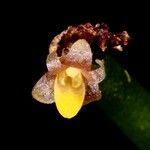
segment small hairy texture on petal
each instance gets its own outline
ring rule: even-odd
[[[54,52],[50,53],[47,57],[46,63],[49,73],[50,74],[55,75],[62,67],[62,65],[59,59],[59,57],[58,57],[56,52]]]
[[[94,101],[96,101],[100,100],[102,96],[101,95],[101,90],[100,92],[98,84],[91,84],[89,83],[86,88],[86,93],[84,103],[84,105]]]
[[[92,54],[90,46],[87,41],[83,39],[80,39],[78,40],[73,44],[69,50],[69,51],[66,55],[62,56],[61,60],[62,64],[68,65],[79,68],[86,68],[84,69],[89,70],[91,69],[92,59]]]
[[[54,101],[53,95],[54,89],[53,91],[54,80],[54,76],[49,77],[47,73],[43,75],[40,79],[35,85],[33,88],[32,92],[32,96],[38,101],[42,103],[49,104],[53,103]]]
[[[94,101],[99,100],[100,100],[102,96],[101,95],[101,91],[100,91],[98,83],[99,83],[104,80],[105,76],[105,72],[104,63],[103,61],[97,59],[96,62],[96,63],[100,65],[100,68],[97,69],[93,71],[85,72],[83,69],[82,74],[85,76],[86,80],[85,80],[87,83],[86,92],[84,104],[87,104]]]
[[[99,68],[90,72],[90,74],[92,78],[92,79],[95,83],[99,83],[104,80],[105,76],[105,71],[104,62],[98,59],[96,59],[96,63],[100,66]]]
[[[86,78],[87,82],[94,83],[99,83],[104,80],[105,76],[105,71],[104,62],[100,60],[97,59],[96,61],[97,65],[98,63],[100,67],[99,68],[92,71],[88,71],[84,69],[81,70],[82,73],[85,78]]]
[[[97,59],[95,60],[96,62],[100,67],[98,69],[94,70],[94,72],[97,77],[98,80],[99,78],[98,82],[100,82],[104,80],[106,75],[105,73],[105,69],[104,62],[105,61]]]

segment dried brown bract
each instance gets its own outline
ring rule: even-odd
[[[122,31],[124,32],[114,34],[109,31],[109,27],[105,24],[104,23],[100,24],[96,24],[95,26],[91,25],[91,23],[85,23],[87,24],[82,24],[75,27],[74,26],[70,26],[64,31],[60,34],[55,37],[52,42],[49,49],[50,52],[57,50],[58,55],[60,56],[64,53],[67,53],[68,49],[69,48],[70,48],[73,43],[79,39],[85,39],[90,45],[94,40],[98,41],[98,44],[100,48],[103,52],[105,52],[108,45],[117,50],[122,51],[122,46],[128,44],[129,36],[127,32],[128,31]]]

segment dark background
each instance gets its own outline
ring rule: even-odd
[[[67,143],[69,141],[75,145],[81,142],[83,145],[95,147],[110,147],[118,149],[136,149],[136,146],[130,140],[107,116],[103,111],[98,108],[97,103],[90,104],[82,108],[78,115],[74,119],[69,120],[62,118],[58,113],[54,104],[50,105],[44,105],[34,100],[31,95],[31,91],[33,86],[44,73],[47,70],[45,61],[48,53],[48,48],[50,43],[54,36],[58,34],[70,25],[76,25],[88,22],[94,24],[103,22],[107,24],[112,32],[119,32],[125,30],[127,30],[131,37],[128,45],[124,50],[124,52],[108,53],[113,57],[125,68],[129,71],[129,72],[146,90],[150,91],[149,80],[149,58],[148,23],[148,13],[145,6],[134,4],[132,5],[124,2],[120,3],[116,2],[113,6],[109,3],[104,4],[99,2],[100,3],[92,2],[88,3],[88,2],[82,4],[78,2],[70,2],[69,6],[59,4],[59,2],[55,4],[49,4],[45,7],[39,3],[35,3],[32,5],[27,5],[22,4],[10,19],[13,20],[13,30],[16,36],[15,43],[19,49],[16,54],[17,59],[15,60],[17,68],[17,80],[15,88],[16,99],[15,107],[13,107],[13,112],[10,121],[13,125],[11,129],[20,132],[19,136],[26,135],[32,139],[36,138],[39,140],[59,141],[63,140]],[[10,107],[12,111],[12,105]]]

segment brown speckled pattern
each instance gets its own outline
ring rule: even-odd
[[[86,68],[86,70],[91,70],[92,58],[92,54],[90,46],[87,42],[86,43],[84,39],[80,40],[82,39],[79,40],[73,44],[69,50],[69,51],[66,55],[62,56],[62,63],[66,65],[70,64],[69,65],[69,66],[81,68],[81,69]]]
[[[51,76],[51,80],[48,76],[47,78],[47,73],[43,75],[38,82],[37,82],[33,88],[32,92],[32,96],[37,100],[42,103],[49,104],[53,103],[54,102],[53,91],[54,80],[54,76]]]

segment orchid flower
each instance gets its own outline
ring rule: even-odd
[[[101,92],[99,88],[99,83],[104,80],[105,74],[104,61],[96,59],[95,62],[100,66],[98,69],[92,70],[92,53],[90,45],[94,40],[98,42],[98,45],[102,52],[104,52],[109,49],[107,49],[107,45],[111,45],[114,50],[123,51],[122,46],[127,45],[130,37],[126,30],[121,33],[114,34],[109,31],[109,27],[105,24],[97,24],[94,26],[89,23],[85,24],[81,24],[76,27],[70,26],[65,30],[56,36],[55,36],[50,45],[49,50],[49,54],[47,58],[46,64],[48,69],[48,72],[44,74],[41,78],[36,84],[33,89],[32,92],[33,97],[40,102],[47,104],[55,103],[58,110],[61,115],[66,118],[71,118],[75,116],[80,110],[82,106],[91,102],[101,99]]]
[[[48,56],[47,59],[46,63],[48,70],[48,72],[44,74],[41,78],[36,84],[33,89],[32,92],[33,97],[38,101],[46,104],[50,104],[54,102],[55,102],[57,108],[59,113],[64,117],[67,118],[71,118],[75,116],[80,110],[82,106],[90,102],[101,99],[101,92],[99,88],[99,84],[105,77],[105,75],[104,62],[100,60],[95,60],[96,62],[100,67],[97,69],[93,70],[91,69],[92,65],[92,52],[89,43],[84,39],[78,39],[78,40],[74,42],[68,50],[67,54],[63,53],[62,56],[57,56],[57,52],[52,50]]]

